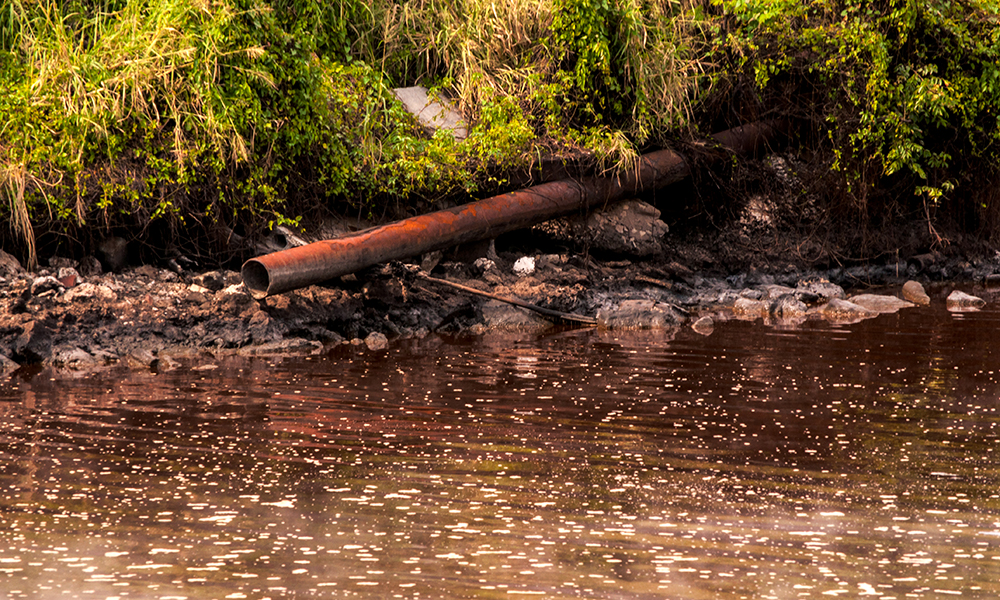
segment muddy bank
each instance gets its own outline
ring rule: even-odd
[[[1000,282],[1000,259],[993,257],[930,253],[864,266],[815,269],[790,261],[770,261],[733,271],[723,256],[735,250],[721,238],[699,234],[675,238],[654,218],[646,218],[643,233],[621,228],[621,219],[612,223],[613,236],[597,230],[602,223],[549,223],[532,233],[481,246],[478,252],[448,252],[377,266],[347,277],[260,300],[252,299],[236,271],[181,272],[149,264],[104,274],[94,259],[51,258],[49,268],[27,273],[10,255],[0,255],[0,371],[6,375],[33,364],[77,371],[116,365],[163,370],[186,364],[210,363],[218,355],[316,354],[338,344],[352,344],[365,351],[380,351],[395,339],[437,333],[485,334],[494,330],[539,329],[560,326],[557,320],[501,301],[464,293],[421,277],[425,274],[553,310],[596,318],[599,328],[690,328],[709,335],[716,323],[730,319],[759,320],[766,324],[793,326],[814,318],[850,322],[897,310],[920,310],[921,304],[947,302],[954,310],[969,310],[995,298],[994,285]],[[552,252],[552,241],[571,234],[588,239],[586,251]],[[951,294],[957,287],[975,294],[970,299]]]

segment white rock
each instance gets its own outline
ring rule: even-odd
[[[957,310],[982,307],[986,302],[982,299],[957,290],[954,290],[947,298],[946,302],[948,310]]]
[[[63,296],[63,300],[69,302],[94,299],[107,302],[113,302],[117,300],[117,296],[113,290],[108,286],[91,283],[82,283],[68,290]]]
[[[388,341],[386,336],[379,332],[372,332],[365,338],[364,342],[368,349],[373,351],[384,350],[388,345]]]
[[[520,258],[514,263],[513,268],[514,273],[522,277],[530,275],[535,271],[535,261],[533,257],[524,256]]]
[[[912,280],[905,283],[902,288],[902,295],[904,299],[913,303],[926,306],[930,304],[930,299],[922,285],[918,282]]]
[[[874,311],[881,313],[895,313],[900,309],[914,307],[914,303],[889,295],[867,294],[861,294],[850,297],[848,301]]]

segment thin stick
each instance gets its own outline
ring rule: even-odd
[[[450,287],[472,294],[496,300],[524,308],[550,318],[593,326],[597,326],[597,320],[593,318],[549,309],[534,305],[515,298],[504,297],[449,281],[432,277],[422,272],[417,275],[427,281]]]

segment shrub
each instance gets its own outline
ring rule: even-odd
[[[978,0],[959,2],[924,0],[869,2],[850,0],[821,0],[805,3],[782,0],[714,0],[714,6],[721,9],[727,25],[718,41],[733,66],[732,73],[749,73],[760,92],[763,105],[773,106],[786,115],[808,116],[830,152],[832,169],[839,174],[840,189],[864,219],[880,219],[893,210],[905,213],[918,210],[929,216],[940,207],[959,217],[965,207],[964,200],[995,181],[1000,135],[1000,27],[997,4]]]

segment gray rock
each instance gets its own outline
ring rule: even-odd
[[[836,322],[855,322],[876,316],[880,313],[840,298],[834,298],[818,309],[819,313],[828,320]]]
[[[847,295],[842,287],[824,279],[816,279],[807,281],[799,282],[796,287],[796,291],[801,294],[812,294],[828,300],[833,299],[844,299]]]
[[[192,283],[207,289],[212,292],[217,292],[225,288],[225,275],[218,271],[208,271],[210,272],[203,273],[192,278]]]
[[[252,315],[247,325],[247,330],[252,340],[258,344],[275,341],[279,335],[272,323],[270,316],[264,310],[259,310]]]
[[[0,354],[0,378],[6,377],[12,373],[20,367],[20,365],[6,356]]]
[[[599,326],[609,329],[655,329],[675,326],[681,321],[669,305],[646,299],[634,299],[624,301],[614,306],[603,309],[597,313],[597,319]]]
[[[482,305],[483,323],[486,329],[498,330],[535,331],[541,331],[551,327],[552,323],[532,311],[503,302],[491,300]]]
[[[70,302],[77,302],[87,300],[96,300],[104,302],[113,302],[117,300],[117,295],[108,286],[91,283],[82,283],[67,291],[62,297],[63,301]]]
[[[776,300],[781,297],[790,294],[795,294],[796,290],[787,286],[773,284],[768,285],[763,285],[758,288],[763,294],[761,299],[772,300]]]
[[[497,269],[495,262],[488,258],[483,257],[476,259],[473,263],[473,272],[477,273],[481,275],[491,271],[496,271]]]
[[[699,318],[692,325],[692,330],[701,335],[708,336],[714,332],[714,321],[711,317],[706,315]]]
[[[70,258],[55,256],[53,256],[48,259],[49,266],[54,269],[69,268],[74,268],[78,266],[78,262]]]
[[[946,305],[949,310],[955,310],[979,308],[985,305],[985,301],[978,297],[967,294],[958,290],[954,290],[946,299]]]
[[[158,356],[155,360],[150,363],[149,367],[159,372],[173,371],[181,367],[181,363],[170,356],[165,355],[163,356]]]
[[[99,275],[103,273],[103,268],[99,260],[94,256],[86,256],[81,259],[77,269],[80,274],[85,277],[90,277]]]
[[[388,345],[388,340],[386,336],[379,332],[371,332],[364,340],[365,344],[370,351],[378,351],[386,349]]]
[[[892,295],[864,294],[851,296],[848,300],[853,303],[879,313],[894,313],[903,308],[909,308],[917,305]]]
[[[56,278],[50,275],[45,275],[47,276],[38,277],[33,280],[30,289],[31,296],[39,296],[48,292],[54,291],[57,293],[64,291],[66,286]]]
[[[771,304],[769,308],[769,312],[775,319],[782,320],[788,320],[797,319],[808,313],[808,307],[793,293],[787,293],[776,298]]]
[[[603,211],[593,213],[587,220],[587,225],[591,232],[593,245],[606,251],[640,257],[652,256],[662,253],[662,239],[669,231],[668,227],[660,218],[660,211],[647,203],[637,200],[628,200],[614,205]]]
[[[90,368],[97,364],[97,359],[87,351],[75,346],[61,346],[54,349],[48,362],[53,365],[73,369],[85,369]]]
[[[2,250],[0,250],[0,276],[5,277],[13,277],[24,272],[23,268],[19,261],[13,256]]]
[[[646,203],[633,199],[611,205],[604,210],[595,212],[586,217],[569,217],[551,220],[532,228],[537,232],[551,237],[557,241],[586,247],[590,249],[629,256],[642,257],[658,255],[663,252],[663,238],[668,232],[668,227],[660,218],[660,211]]]
[[[238,354],[246,356],[263,355],[304,354],[316,354],[322,351],[323,345],[317,341],[306,340],[301,338],[289,338],[267,343],[257,346],[251,346],[239,349]]]
[[[157,360],[156,356],[149,350],[144,348],[140,348],[132,351],[124,357],[124,360],[129,367],[136,369],[151,368],[152,364]]]
[[[925,306],[930,304],[930,299],[923,287],[919,282],[910,280],[903,285],[901,293],[904,299],[915,304]]]
[[[770,311],[770,305],[767,301],[740,297],[736,299],[732,306],[733,314],[739,318],[744,319],[751,319],[762,318],[768,316]]]

